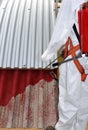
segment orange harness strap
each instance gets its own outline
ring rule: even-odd
[[[66,43],[65,49],[64,58],[65,58],[70,55],[72,55],[72,58],[76,57],[76,51],[80,49],[80,46],[79,45],[73,46],[72,42],[70,38],[69,37]],[[87,76],[87,73],[86,75],[85,70],[78,60],[74,60],[74,62],[77,68],[81,74],[81,80],[84,81],[85,81],[85,80]],[[68,48],[69,46],[70,50],[68,52]]]

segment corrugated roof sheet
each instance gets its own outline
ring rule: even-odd
[[[54,24],[54,12],[55,14],[54,7],[54,1],[52,0],[3,0],[0,7],[0,67],[5,68],[9,67],[10,68],[16,68],[14,67],[21,68],[29,68],[33,67],[34,68],[44,67],[49,63],[42,62],[41,57],[42,54],[47,47],[50,39]]]

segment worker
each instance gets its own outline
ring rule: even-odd
[[[84,56],[85,57],[82,57],[77,60],[71,61],[60,65],[59,70],[60,74],[59,79],[59,102],[58,104],[59,118],[55,126],[55,129],[58,130],[86,130],[86,126],[88,119],[88,78],[87,74],[88,70],[88,57]],[[79,42],[74,31],[73,26],[75,23],[78,33],[79,31],[78,12],[83,3],[88,2],[85,0],[63,0],[58,14],[57,17],[55,25],[50,42],[45,52],[43,53],[42,58],[45,61],[52,59],[53,55],[57,53],[57,51],[62,47],[60,46],[66,45],[68,49],[68,55],[66,56],[66,60],[67,59],[74,57],[80,53],[81,52],[79,44]],[[66,50],[65,48],[65,52],[67,52]],[[73,48],[73,52],[72,50]]]

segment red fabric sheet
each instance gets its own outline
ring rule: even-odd
[[[43,79],[49,82],[52,81],[53,78],[50,73],[52,71],[57,75],[57,69],[51,70],[35,69],[29,69],[25,70],[15,69],[14,70],[8,69],[8,70],[6,69],[4,70],[0,70],[0,105],[6,106],[5,105],[8,103],[12,96],[14,96],[14,97],[18,94],[24,92],[26,86],[30,84],[32,85],[36,84],[39,80]]]

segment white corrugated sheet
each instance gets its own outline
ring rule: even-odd
[[[54,1],[52,0],[2,0],[2,2],[0,5],[0,67],[3,68],[27,68],[31,68],[31,67],[36,68],[43,67],[43,68],[49,63],[42,62],[41,57],[42,54],[47,47],[51,36],[54,24],[54,12],[55,14],[54,7]]]

